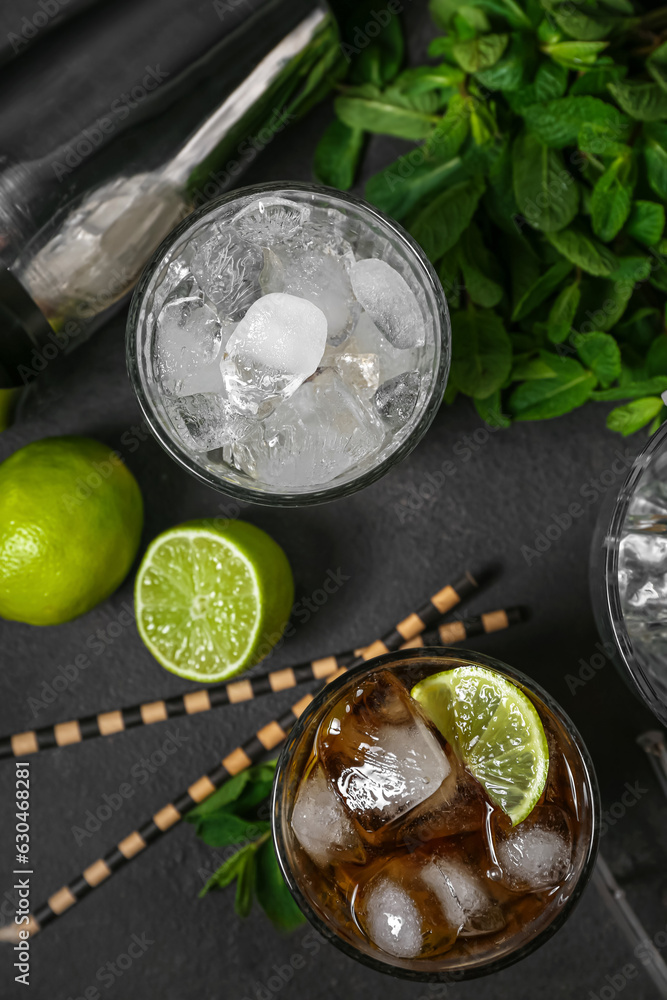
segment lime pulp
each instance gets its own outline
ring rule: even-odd
[[[427,677],[414,686],[411,693],[426,714],[450,744],[457,756],[484,788],[492,802],[504,811],[515,826],[528,816],[542,795],[548,774],[549,754],[545,732],[537,710],[528,697],[512,682],[498,673],[476,665],[464,665],[459,667]]]

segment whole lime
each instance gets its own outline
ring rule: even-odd
[[[143,523],[143,504],[139,485],[118,454],[97,440],[73,436],[45,438],[23,447],[0,464],[0,617],[36,625],[60,624],[86,612],[110,595],[123,581],[136,555]]]

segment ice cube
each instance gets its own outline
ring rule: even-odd
[[[405,425],[414,411],[418,399],[421,381],[419,371],[410,371],[397,376],[383,383],[378,389],[374,397],[375,404],[381,416],[393,427],[397,428]]]
[[[223,381],[230,399],[241,412],[257,413],[263,405],[279,397],[287,397],[293,394],[306,379],[315,372],[322,358],[326,343],[327,328],[326,319],[321,310],[305,299],[282,293],[271,293],[255,301],[228,340],[221,364]]]
[[[344,343],[345,354],[375,354],[378,358],[380,383],[419,367],[419,353],[417,349],[409,350],[401,350],[392,346],[375,325],[368,313],[362,312],[352,334]]]
[[[345,352],[332,357],[332,366],[337,370],[346,386],[353,391],[368,398],[376,391],[379,383],[379,360],[376,354],[352,354]],[[326,352],[324,359],[326,363]]]
[[[310,215],[310,207],[301,205],[284,198],[263,196],[243,208],[234,218],[233,223],[235,228],[244,239],[260,247],[280,246],[291,241],[300,234],[307,223]]]
[[[320,308],[327,318],[327,335],[330,344],[341,344],[354,327],[360,314],[360,307],[353,294],[348,274],[335,255],[320,248],[310,249],[281,247],[272,252],[262,273],[261,283],[265,293],[285,292],[305,298]]]
[[[370,941],[381,950],[388,954],[401,958],[413,958],[419,956],[423,947],[422,915],[416,902],[400,883],[380,878],[376,884],[371,884],[366,893],[360,897],[355,908],[358,921]]]
[[[433,863],[424,869],[424,877],[437,895],[450,924],[456,927],[460,936],[472,936],[496,932],[504,927],[506,922],[502,909],[492,894],[492,884],[474,872],[466,857],[440,851],[433,855]]]
[[[359,888],[353,898],[354,917],[369,940],[385,953],[400,958],[423,958],[445,953],[456,941],[460,912],[451,907],[455,918],[454,923],[442,905],[444,880],[430,859],[414,855],[392,857],[367,869],[368,877],[360,882]]]
[[[236,322],[243,318],[254,301],[261,296],[260,277],[264,264],[264,255],[261,249],[244,240],[230,227],[215,223],[199,237],[197,248],[192,259],[191,268],[208,297],[215,306],[222,320]]]
[[[446,751],[451,770],[435,793],[411,810],[403,819],[396,831],[395,842],[412,850],[430,841],[482,829],[485,818],[485,802],[481,786],[465,769],[449,746]]]
[[[205,452],[221,449],[228,451],[237,438],[248,431],[248,418],[237,413],[223,396],[212,392],[205,392],[174,398],[165,397],[165,403],[172,423],[185,447],[190,451]],[[229,461],[232,455],[225,454],[225,460]]]
[[[421,346],[425,343],[424,321],[418,302],[410,287],[400,273],[384,261],[374,258],[356,261],[350,269],[349,275],[355,297],[389,342],[396,348],[405,349]]]
[[[403,686],[389,671],[380,670],[356,685],[344,700],[339,701],[322,723],[318,733],[318,753],[329,778],[357,823],[368,835],[374,835],[388,824],[394,822],[431,796],[451,771],[445,751]]]
[[[572,847],[572,838],[569,824],[564,811],[553,805],[544,804],[535,807],[527,819],[515,827],[511,826],[508,818],[496,811],[492,823],[493,845],[500,872],[490,872],[501,884],[514,891],[521,892],[534,891],[554,887],[564,880],[570,870]]]
[[[291,398],[283,401],[261,423],[257,423],[235,449],[235,459],[238,467],[257,480],[268,485],[290,489],[308,488],[328,483],[375,454],[384,442],[385,434],[370,403],[348,389],[333,369],[325,368],[303,384]]]
[[[364,863],[365,853],[360,837],[335,792],[328,784],[324,770],[316,763],[300,785],[291,819],[292,828],[303,849],[318,866],[324,867],[332,863],[349,862]]]
[[[214,365],[221,348],[223,336],[222,325],[216,312],[207,300],[202,289],[192,275],[188,275],[172,291],[166,299],[157,319],[156,338],[156,356],[158,377],[166,390],[178,394],[189,394],[184,386],[188,383],[196,386],[205,371]]]

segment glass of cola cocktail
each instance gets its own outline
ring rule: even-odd
[[[314,926],[350,956],[378,970],[409,979],[447,981],[474,977],[502,968],[532,951],[562,924],[589,878],[597,850],[599,803],[593,767],[576,729],[548,694],[517,671],[488,657],[455,649],[429,648],[386,654],[339,677],[318,695],[293,729],[279,761],[273,799],[273,830],[282,871],[298,904]]]
[[[359,199],[332,190],[297,184],[276,184],[235,191],[188,217],[158,249],[136,289],[128,323],[128,366],[141,406],[157,439],[180,464],[210,485],[245,500],[270,504],[301,504],[327,500],[353,492],[380,477],[411,450],[426,431],[442,398],[450,363],[450,326],[446,302],[436,274],[420,249],[402,228]]]

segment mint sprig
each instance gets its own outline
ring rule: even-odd
[[[430,65],[402,68],[403,46],[397,16],[388,17],[365,38],[363,25],[373,19],[373,4],[356,5],[345,25],[349,68],[335,103],[336,117],[315,152],[316,176],[325,183],[345,189],[353,184],[368,134],[387,134],[416,144],[368,180],[367,199],[403,223],[422,246],[438,271],[452,310],[453,361],[446,403],[461,393],[472,398],[481,417],[494,425],[557,417],[592,400],[625,402],[608,414],[607,427],[624,434],[659,425],[667,414],[659,396],[667,389],[667,331],[665,309],[667,286],[667,7],[652,10],[629,0],[431,0],[431,14],[442,33],[430,43]]]
[[[200,892],[200,898],[213,889],[224,889],[236,881],[235,912],[241,917],[249,916],[255,898],[274,925],[281,930],[289,932],[304,922],[304,918],[293,899],[282,876],[271,837],[271,826],[268,820],[269,802],[275,770],[276,761],[256,765],[231,778],[209,798],[188,813],[184,818],[194,825],[197,836],[210,847],[238,846],[209,879]]]

